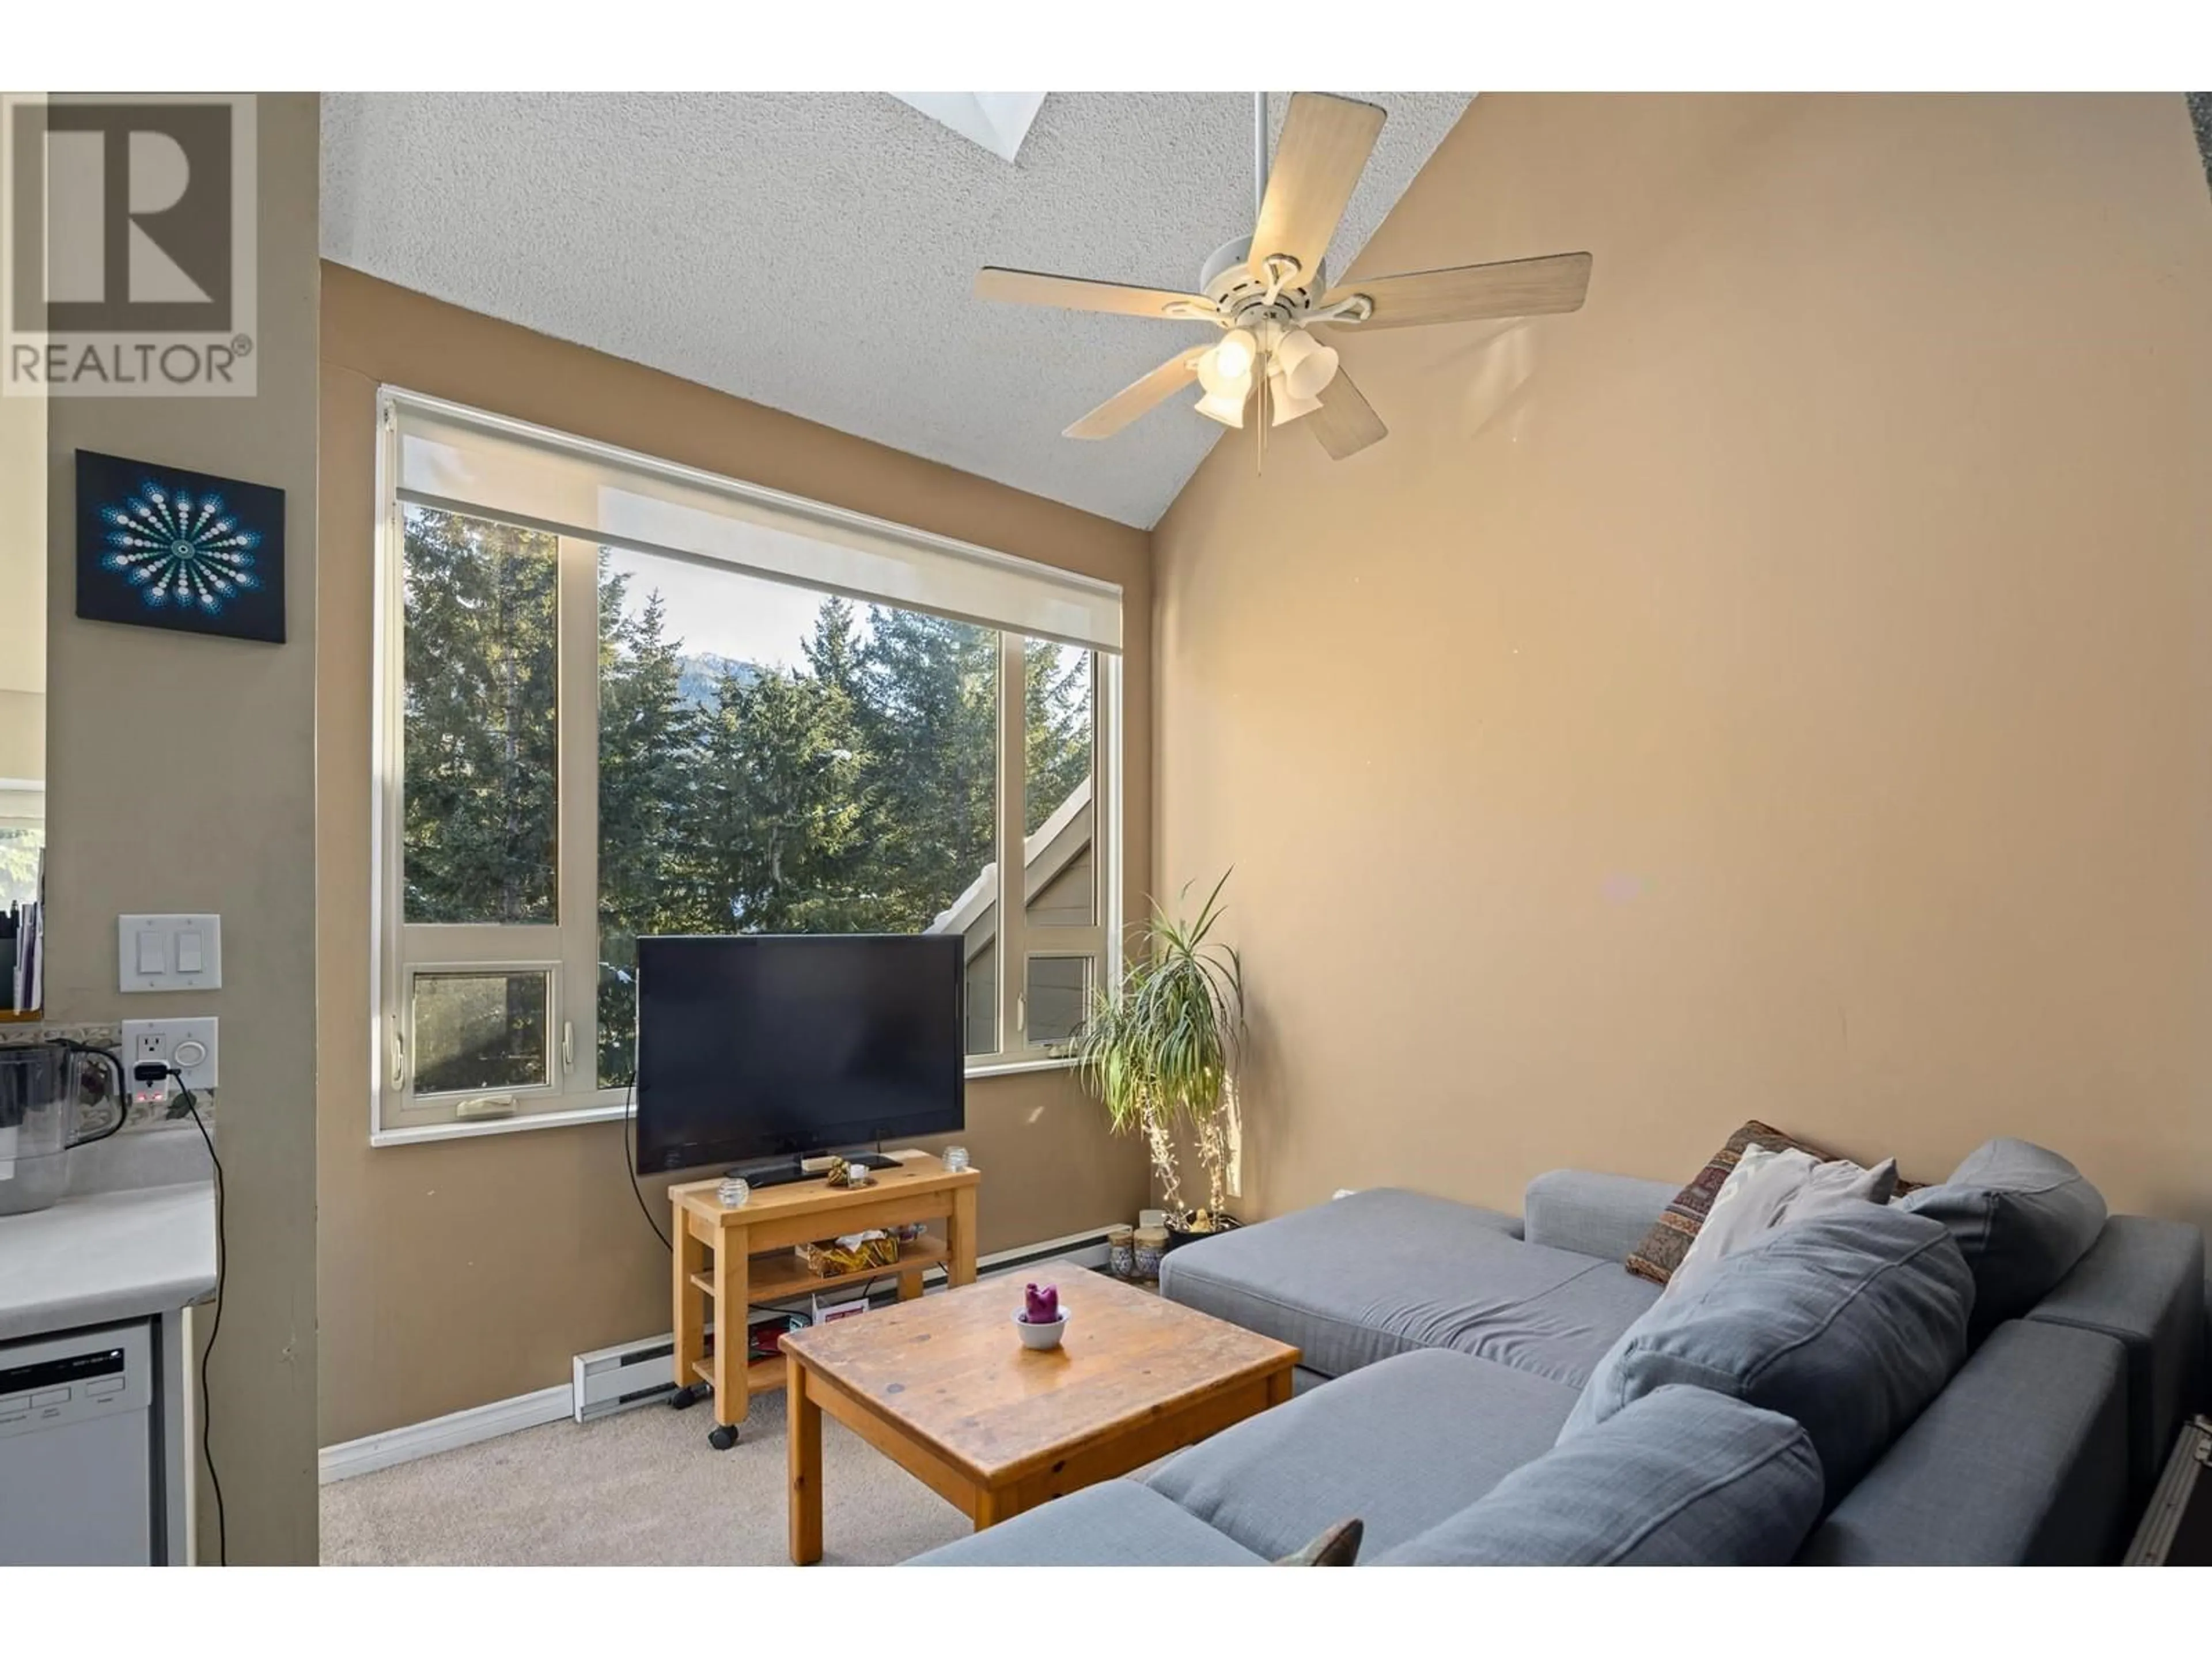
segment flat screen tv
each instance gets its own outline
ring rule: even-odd
[[[642,1174],[751,1160],[785,1159],[900,1137],[956,1132],[964,1127],[963,942],[959,935],[877,936],[754,935],[644,938],[638,941],[637,1170]]]

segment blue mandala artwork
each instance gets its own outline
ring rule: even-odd
[[[279,642],[283,640],[283,492],[268,487],[81,451],[77,454],[79,617]]]
[[[262,540],[258,532],[241,526],[226,509],[221,494],[211,492],[196,497],[188,489],[172,494],[150,477],[125,502],[101,507],[101,517],[108,524],[103,566],[136,586],[144,604],[156,608],[173,602],[193,605],[210,616],[220,615],[228,601],[259,586],[254,551]]]

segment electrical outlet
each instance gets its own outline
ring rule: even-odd
[[[209,1018],[122,1022],[120,1049],[134,1103],[161,1104],[168,1102],[177,1089],[177,1079],[167,1076],[144,1082],[137,1078],[137,1066],[155,1062],[173,1067],[195,1093],[214,1088],[217,1081],[217,1019]]]

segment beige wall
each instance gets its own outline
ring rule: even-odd
[[[459,310],[333,265],[325,267],[320,743],[320,1260],[324,1376],[321,1441],[325,1445],[566,1381],[573,1353],[668,1328],[667,1257],[640,1215],[626,1180],[619,1125],[601,1124],[382,1149],[368,1146],[371,624],[374,399],[380,383],[399,385],[1121,582],[1128,617],[1126,891],[1149,891],[1150,571],[1146,534],[651,371]],[[971,1084],[964,1142],[984,1172],[979,1231],[986,1251],[1127,1218],[1144,1200],[1144,1158],[1133,1142],[1112,1142],[1064,1073],[1048,1072]]]
[[[0,397],[0,617],[44,617],[46,606],[46,406],[43,398]],[[43,629],[10,628],[0,653],[0,780],[40,780],[45,775],[46,641]]]
[[[1219,447],[1158,531],[1158,864],[1163,891],[1228,866],[1257,1042],[1246,1103],[1260,1209],[1389,1182],[1513,1207],[1530,1175],[1564,1164],[1681,1179],[1750,1114],[1934,1178],[1986,1135],[2013,1132],[2063,1149],[2123,1207],[2212,1222],[2212,207],[2181,97],[1586,97],[1483,95],[1435,155],[1358,262],[1370,274],[1589,248],[1595,276],[1578,316],[1353,338],[1343,353],[1393,436],[1340,465],[1297,435],[1271,447],[1263,481],[1239,442]]]
[[[0,689],[0,780],[39,781],[45,775],[45,731],[46,712],[44,694]],[[9,594],[12,573],[0,576],[0,594]],[[42,614],[42,607],[27,611],[32,615]]]
[[[233,1565],[313,1563],[316,1558],[314,702],[317,590],[318,98],[276,94],[258,101],[258,394],[249,399],[59,398],[49,404],[48,878],[50,931],[47,1012],[57,1024],[212,1012],[222,1020],[218,1143],[227,1173],[228,1285],[210,1381],[213,1454],[222,1479]],[[287,645],[278,646],[80,621],[74,617],[74,452],[83,447],[285,489]],[[223,989],[209,994],[118,994],[115,920],[119,912],[213,911],[224,916]],[[203,1484],[199,1542],[211,1550],[214,1516]]]

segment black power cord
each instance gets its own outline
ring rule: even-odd
[[[623,1132],[620,1139],[626,1173],[640,1209],[663,1247],[673,1255],[673,1245],[668,1235],[663,1231],[643,1197],[637,1176],[633,1146],[634,1106],[634,1066],[633,1078],[625,1086],[625,1095]]]
[[[198,1368],[200,1391],[200,1449],[216,1503],[218,1533],[218,1565],[227,1566],[227,1519],[222,1491],[210,1445],[211,1408],[209,1389],[209,1364],[221,1327],[227,1254],[225,1224],[225,1181],[223,1170],[207,1127],[199,1112],[197,1098],[178,1070],[164,1062],[149,1061],[132,1067],[132,1074],[140,1083],[153,1083],[167,1077],[177,1081],[177,1101],[191,1118],[203,1139],[214,1170],[217,1241],[216,1301]],[[102,1054],[116,1069],[119,1081],[124,1072],[119,1060],[105,1050],[94,1050]],[[123,1111],[128,1115],[127,1090]]]

